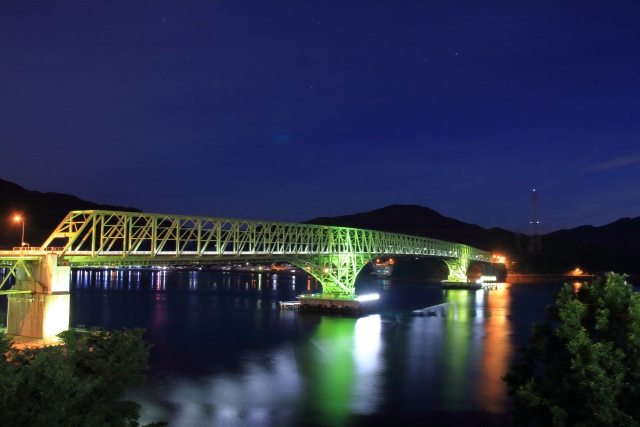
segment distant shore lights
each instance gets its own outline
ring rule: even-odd
[[[500,263],[504,264],[506,260],[506,257],[501,255],[492,255],[492,262],[496,263]]]

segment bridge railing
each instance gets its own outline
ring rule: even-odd
[[[26,246],[24,247],[13,247],[12,250],[0,250],[0,256],[10,256],[14,255],[18,256],[23,255],[29,255],[40,256],[50,254],[59,254],[64,251],[64,247],[48,247],[44,248],[40,247],[30,247]]]

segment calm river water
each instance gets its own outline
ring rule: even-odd
[[[502,379],[518,346],[525,343],[531,322],[544,319],[545,308],[560,285],[508,285],[493,291],[443,290],[439,285],[363,277],[357,280],[357,293],[380,293],[379,312],[357,317],[279,310],[278,301],[294,299],[298,294],[321,291],[313,278],[287,275],[183,271],[76,270],[72,271],[71,325],[99,326],[105,328],[142,327],[147,329],[146,339],[153,344],[148,383],[128,396],[142,404],[142,424],[162,419],[177,427],[204,426],[352,426],[385,425],[508,425],[508,402]]]

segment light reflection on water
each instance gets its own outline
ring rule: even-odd
[[[510,323],[507,318],[509,309],[510,293],[506,288],[499,288],[490,292],[483,309],[484,329],[484,349],[482,353],[480,370],[481,376],[476,392],[480,399],[481,408],[485,411],[494,413],[504,411],[504,403],[505,388],[503,382],[496,380],[504,375],[508,369],[509,357],[514,351],[510,336],[512,332]]]
[[[313,406],[309,409],[323,425],[343,425],[352,414],[374,414],[381,402],[381,318],[378,314],[355,319],[325,317],[309,340],[312,345],[302,349],[289,344],[265,353],[245,353],[242,358],[240,373],[227,373],[201,378],[171,378],[163,390],[146,388],[130,393],[130,397],[143,404],[143,419],[170,419],[172,425],[185,426],[218,425],[294,425],[300,422],[293,417],[300,406]]]
[[[524,343],[530,321],[544,318],[544,308],[557,286],[508,285],[496,290],[442,290],[439,285],[413,284],[395,280],[370,279],[358,281],[358,288],[381,293],[381,308],[395,307],[376,314],[354,317],[278,310],[277,301],[294,299],[296,294],[321,290],[316,280],[296,276],[238,273],[147,271],[112,275],[104,271],[75,271],[72,301],[72,323],[91,325],[97,320],[106,328],[142,326],[148,329],[147,337],[153,344],[150,379],[145,387],[131,392],[130,396],[143,405],[141,424],[164,419],[174,426],[292,426],[304,424],[339,426],[358,418],[389,414],[470,413],[504,414],[506,410],[505,386],[500,378],[505,373],[517,344]],[[109,277],[109,286],[104,288],[104,277]]]
[[[243,362],[243,372],[239,374],[228,373],[196,379],[190,378],[171,378],[169,386],[163,391],[146,389],[134,392],[131,397],[143,405],[142,418],[171,420],[171,425],[184,426],[223,425],[227,426],[242,425],[267,425],[276,419],[283,426],[293,421],[292,416],[302,389],[297,372],[295,363],[291,363],[294,357],[290,346],[279,350],[271,351],[263,357],[256,355],[247,355]],[[268,364],[264,363],[265,358],[269,360]]]

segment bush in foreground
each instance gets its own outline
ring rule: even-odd
[[[542,426],[637,426],[640,415],[640,318],[640,295],[634,292],[623,276],[611,273],[606,279],[600,278],[574,292],[573,288],[567,284],[555,297],[556,306],[548,307],[547,322],[534,324],[529,346],[520,349],[521,357],[519,362],[511,366],[504,379],[507,383],[509,395],[514,396],[513,422],[517,425],[526,425],[533,423]]]
[[[119,331],[95,332],[66,331],[60,334],[64,346],[19,350],[12,349],[10,339],[3,334],[0,335],[0,426],[28,426],[32,427],[49,426],[137,427],[140,407],[136,402],[122,399],[125,389],[140,385],[145,378],[141,371],[146,369],[150,346],[143,339],[143,328]],[[166,423],[154,423],[156,427]]]

